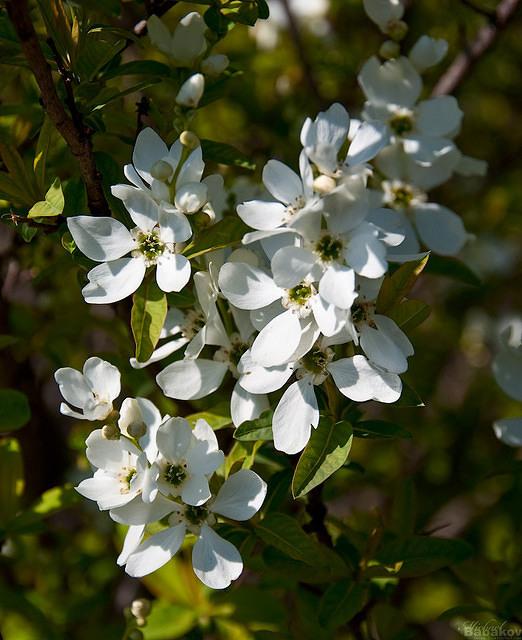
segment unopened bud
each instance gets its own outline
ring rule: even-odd
[[[127,636],[128,640],[144,640],[144,636],[142,632],[138,629],[134,629],[129,632]]]
[[[384,59],[390,59],[397,58],[400,54],[400,47],[398,43],[392,40],[386,40],[381,46],[379,50],[379,55]]]
[[[144,422],[135,422],[127,426],[127,432],[129,436],[133,438],[138,439],[145,435],[147,428]]]
[[[200,141],[196,134],[188,130],[184,130],[180,135],[179,139],[180,139],[181,144],[190,150],[196,149],[200,145]]]
[[[102,429],[102,435],[105,439],[110,440],[115,440],[119,439],[120,435],[120,431],[118,427],[114,424],[105,424]]]
[[[324,194],[331,192],[336,186],[336,181],[331,177],[324,174],[320,175],[314,180],[313,185],[314,190],[319,193]]]
[[[406,35],[408,31],[408,25],[402,20],[393,20],[387,25],[386,32],[392,40],[401,41]]]
[[[130,609],[133,616],[137,618],[146,618],[150,614],[151,610],[151,603],[149,599],[143,598],[139,598],[134,600],[131,604]]]
[[[165,182],[169,180],[173,172],[172,166],[167,162],[163,160],[158,160],[153,166],[150,172],[153,178],[160,181]]]
[[[198,73],[193,75],[186,80],[181,87],[176,97],[176,103],[184,107],[195,108],[197,107],[203,95],[205,86],[205,80],[202,74]]]
[[[215,54],[205,59],[201,64],[201,68],[202,72],[210,76],[218,76],[228,67],[229,63],[229,59],[226,55],[220,54]]]

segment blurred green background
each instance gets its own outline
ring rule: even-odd
[[[427,272],[416,286],[415,296],[433,305],[432,316],[411,336],[416,350],[406,377],[425,402],[424,408],[393,408],[368,404],[368,415],[398,422],[414,436],[405,440],[356,440],[350,457],[354,463],[327,481],[324,492],[330,516],[340,520],[365,539],[383,521],[389,526],[464,538],[475,548],[473,559],[422,577],[376,580],[375,638],[462,638],[439,614],[461,605],[461,620],[522,619],[521,488],[521,452],[498,443],[490,426],[496,418],[520,414],[520,408],[497,388],[490,371],[498,320],[510,314],[522,314],[521,278],[522,186],[520,106],[521,102],[522,16],[520,12],[458,89],[457,96],[466,118],[457,141],[463,152],[489,162],[488,178],[455,178],[432,193],[432,198],[459,213],[474,237],[462,257],[482,279],[481,286],[471,286]],[[314,616],[318,598],[314,590],[283,583],[279,574],[263,569],[259,557],[251,557],[241,584],[224,594],[210,594],[193,576],[184,556],[141,583],[126,576],[115,564],[120,539],[109,519],[86,501],[78,501],[29,533],[5,540],[0,557],[0,629],[3,640],[120,639],[124,628],[123,610],[138,594],[159,597],[146,640],[178,638],[327,638]],[[45,490],[65,482],[76,483],[87,471],[83,444],[90,427],[62,417],[58,411],[60,399],[52,374],[60,366],[81,367],[90,354],[107,358],[122,370],[125,395],[147,395],[165,412],[187,414],[203,408],[203,403],[177,405],[161,396],[148,370],[136,372],[127,363],[132,350],[126,303],[104,308],[85,305],[80,292],[82,273],[61,244],[59,232],[40,232],[27,243],[9,220],[11,209],[4,201],[0,238],[1,274],[0,333],[17,339],[1,348],[0,386],[21,389],[30,399],[32,419],[18,434],[26,470],[22,504],[29,505]],[[238,25],[217,48],[229,56],[233,68],[243,72],[231,80],[226,97],[199,110],[192,130],[202,137],[234,144],[258,164],[256,173],[219,166],[229,187],[240,174],[258,181],[263,164],[272,156],[296,167],[301,121],[338,100],[355,116],[363,103],[356,76],[363,62],[378,50],[383,37],[365,15],[360,0],[298,0],[293,4],[298,38],[288,27],[279,0],[272,0],[273,18],[253,29]],[[152,102],[146,121],[172,142],[171,121],[172,91],[166,83],[159,83],[107,105],[99,114],[101,131],[93,139],[106,184],[122,181],[122,165],[129,161],[136,130],[136,104],[144,93]],[[486,18],[458,0],[414,0],[408,4],[406,50],[424,33],[449,40],[449,56],[426,76],[427,92],[457,53],[484,23]],[[1,58],[0,139],[30,159],[42,117],[37,90],[27,71]],[[140,2],[78,1],[92,21],[131,29],[146,13]],[[75,178],[75,168],[62,141],[54,135],[47,172],[66,181]],[[126,49],[122,61],[145,58],[166,61],[145,38]],[[165,19],[172,28],[191,5],[184,3],[168,12]],[[493,9],[497,3],[475,0],[482,9]],[[230,448],[230,435],[223,430],[222,445]],[[121,87],[131,86],[127,77],[114,83]],[[494,613],[475,613],[476,606],[488,608]],[[339,638],[360,638],[348,631]]]

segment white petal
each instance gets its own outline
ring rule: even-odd
[[[288,363],[275,367],[264,367],[260,366],[252,360],[250,351],[247,351],[242,357],[238,366],[238,369],[241,374],[239,383],[244,390],[253,394],[262,394],[272,392],[282,387],[292,375],[293,369],[292,363]]]
[[[404,6],[400,0],[363,0],[364,9],[369,18],[378,25],[381,30],[385,33],[389,22],[398,20],[403,16],[404,10]]]
[[[90,463],[95,467],[103,469],[108,471],[119,472],[128,458],[128,453],[122,446],[121,440],[107,440],[102,434],[102,429],[96,429],[90,433],[86,440],[86,456]]]
[[[59,386],[60,393],[66,401],[76,407],[83,408],[92,398],[92,391],[86,382],[82,373],[70,367],[65,367],[57,370],[54,375],[55,380]]]
[[[463,114],[459,107],[456,99],[452,96],[439,96],[434,98],[421,102],[416,109],[416,123],[417,127],[424,135],[435,136],[444,136],[452,134],[456,132],[460,126]]]
[[[201,528],[200,536],[193,548],[192,557],[193,569],[198,578],[207,586],[214,589],[222,589],[228,587],[232,581],[239,577],[243,568],[242,559],[236,547],[214,532],[208,525],[204,524]]]
[[[260,269],[245,263],[225,263],[221,269],[219,275],[219,287],[227,299],[233,304],[241,309],[257,309],[266,306],[281,297],[281,290],[267,273]]]
[[[252,359],[259,364],[263,366],[275,366],[285,363],[293,353],[298,346],[301,336],[301,325],[298,317],[293,311],[289,310],[277,316],[272,320],[263,328],[254,341],[251,348]]]
[[[330,174],[336,170],[338,162],[337,155],[347,136],[350,122],[348,114],[343,106],[335,102],[326,112],[320,112],[313,122],[308,117],[303,125],[300,138],[303,146],[308,156],[323,173]]]
[[[388,144],[389,139],[388,130],[384,124],[375,121],[373,122],[364,122],[357,131],[355,136],[350,145],[346,159],[347,164],[351,166],[365,163],[374,158],[381,149]]]
[[[379,278],[385,274],[387,270],[386,252],[387,254],[386,246],[372,233],[361,232],[354,234],[346,246],[345,255],[346,260],[349,266],[353,267],[356,273],[367,278]]]
[[[93,304],[109,304],[123,299],[135,292],[143,280],[146,269],[144,261],[139,258],[122,258],[110,262],[101,264],[93,268],[88,274],[89,283],[81,290],[86,302]]]
[[[156,277],[157,283],[160,289],[165,292],[177,292],[183,289],[190,279],[191,269],[190,261],[184,255],[166,252],[158,259],[156,266]]]
[[[263,182],[265,186],[274,198],[287,205],[295,201],[298,197],[303,196],[303,186],[300,177],[291,169],[288,166],[277,160],[269,160],[263,170]]]
[[[150,175],[150,171],[155,163],[167,155],[168,149],[166,145],[157,133],[149,127],[141,130],[137,137],[133,152],[133,164],[139,174],[146,182],[150,184],[152,180],[152,176]]]
[[[187,344],[188,340],[185,338],[178,338],[180,339],[171,340],[154,350],[150,358],[146,361],[140,362],[135,358],[130,358],[129,362],[130,362],[132,368],[137,369],[141,369],[146,367],[155,362],[161,361]]]
[[[178,176],[176,183],[176,189],[179,189],[183,185],[190,183],[199,183],[204,170],[204,164],[202,156],[202,149],[200,145],[197,148],[193,150],[183,165]]]
[[[237,381],[232,392],[230,405],[232,422],[236,427],[244,422],[257,419],[265,410],[269,409],[268,397],[264,394],[251,394],[242,387]]]
[[[305,447],[310,437],[312,426],[316,427],[319,421],[319,413],[313,385],[310,376],[306,376],[290,385],[283,395],[274,413],[272,426],[274,438],[274,447],[278,450],[290,454],[298,453]]]
[[[117,367],[97,357],[91,357],[86,360],[83,369],[83,374],[86,381],[94,393],[101,397],[105,400],[112,401],[119,396],[121,389],[121,375]]]
[[[409,59],[418,71],[422,73],[425,70],[437,64],[443,59],[447,52],[448,48],[448,43],[442,39],[435,39],[423,34],[417,41],[409,53]]]
[[[205,79],[203,75],[199,73],[196,73],[189,77],[181,86],[176,96],[176,103],[179,105],[190,108],[196,108],[203,95],[205,86]]]
[[[158,533],[152,536],[143,542],[134,553],[129,556],[126,565],[126,573],[133,577],[141,577],[149,574],[155,571],[167,563],[174,556],[181,546],[185,537],[186,526],[182,523]]]
[[[127,228],[120,222],[112,218],[105,217],[77,216],[67,218],[67,225],[76,244],[82,253],[91,259],[100,262],[114,260],[120,258],[131,251],[135,246],[135,242]]]
[[[402,373],[406,371],[408,366],[406,357],[399,346],[392,340],[388,334],[365,324],[360,330],[360,344],[366,355],[370,361],[390,372],[397,373]]]
[[[522,418],[509,418],[495,421],[493,426],[496,437],[508,446],[517,447],[522,447]]]
[[[181,211],[188,214],[193,214],[200,210],[208,201],[208,192],[206,184],[198,182],[189,182],[180,187],[176,192],[175,201],[175,206]]]
[[[357,355],[351,358],[345,358],[331,363],[328,368],[340,392],[350,399],[359,402],[374,400],[385,403],[392,403],[399,399],[403,385],[398,375],[381,371],[371,365],[363,355]]]
[[[209,476],[223,463],[224,457],[223,452],[219,450],[217,439],[214,432],[208,423],[202,419],[198,419],[193,432],[194,437],[192,446],[188,452],[186,458],[189,472],[196,474],[203,474]]]
[[[291,246],[287,246],[278,250],[274,255],[271,262],[271,268],[275,282],[278,286],[286,288],[292,288],[304,280],[309,275],[313,272],[316,262],[316,256],[310,251],[301,247]]]
[[[278,227],[283,224],[285,215],[285,206],[279,202],[269,202],[258,200],[254,200],[237,205],[237,211],[238,215],[246,224],[255,229],[262,230],[270,230]]]
[[[167,461],[175,463],[184,458],[192,442],[192,430],[188,422],[184,418],[174,417],[160,425],[157,432],[156,441],[159,452],[164,456]]]
[[[207,478],[203,474],[190,476],[183,484],[181,490],[181,497],[184,503],[195,506],[199,506],[208,501],[211,496],[211,494]]]
[[[392,319],[379,314],[375,314],[373,319],[379,331],[387,335],[389,339],[393,341],[396,346],[401,350],[406,357],[412,356],[414,352],[413,346],[408,338],[404,333]]]
[[[185,215],[172,208],[163,205],[160,210],[159,220],[160,230],[160,237],[163,242],[170,243],[184,242],[192,236],[192,229],[188,220]]]
[[[337,264],[333,264],[327,268],[319,283],[319,293],[321,297],[329,303],[343,309],[350,309],[357,296],[355,289],[355,272],[350,268]]]
[[[155,201],[145,192],[141,189],[125,185],[116,185],[111,188],[111,193],[116,197],[121,199],[135,224],[143,231],[149,231],[157,224],[159,216],[159,207]]]
[[[136,526],[146,524],[160,520],[169,514],[179,510],[177,504],[159,494],[152,503],[144,502],[140,496],[135,497],[132,501],[123,506],[111,510],[109,515],[117,523]]]
[[[241,521],[245,521],[251,518],[258,512],[262,505],[266,496],[267,486],[265,482],[253,471],[247,469],[243,469],[229,476],[220,489],[215,499],[210,506],[210,510],[232,520]]]
[[[512,398],[516,400],[522,401],[522,355],[519,350],[511,348],[505,348],[500,351],[493,360],[493,372],[496,380],[501,389]]]
[[[417,205],[414,210],[415,222],[417,230],[422,241],[428,248],[439,254],[451,256],[456,255],[462,248],[468,239],[468,235],[460,217],[452,211],[440,205],[431,203],[421,205]]]
[[[420,76],[409,60],[403,57],[386,61],[381,65],[376,57],[372,57],[365,63],[358,77],[359,83],[369,101],[378,105],[386,105],[391,104],[406,107],[412,107],[416,102],[422,90],[422,81]]]
[[[139,545],[143,537],[145,525],[136,525],[134,526],[130,526],[127,532],[121,552],[117,559],[117,563],[120,567],[127,562],[129,555],[135,551]]]
[[[327,302],[321,295],[316,295],[311,299],[310,303],[315,321],[321,332],[326,336],[330,336],[337,333],[340,329],[344,318],[346,314],[344,311]],[[311,346],[310,344],[307,349],[308,351]]]
[[[183,400],[198,399],[206,396],[218,389],[228,369],[227,365],[221,362],[199,359],[201,360],[187,360],[175,362],[165,368],[155,379],[167,397]]]

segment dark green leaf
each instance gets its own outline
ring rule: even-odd
[[[144,362],[150,358],[157,344],[167,313],[167,300],[164,292],[160,290],[154,278],[148,276],[133,296],[133,305],[131,315],[131,325],[136,347],[136,359],[140,362]]]
[[[168,77],[172,76],[170,68],[166,65],[160,62],[152,60],[136,60],[119,65],[103,73],[103,79],[106,80],[116,77],[127,75],[142,75],[151,76]]]
[[[259,19],[268,19],[270,14],[268,3],[264,0],[257,0],[258,8],[258,15]]]
[[[403,330],[407,332],[413,329],[424,322],[429,316],[431,312],[431,309],[429,305],[421,301],[409,299],[395,306],[388,312],[388,316]]]
[[[353,437],[351,424],[345,421],[334,423],[328,418],[322,418],[317,428],[313,431],[309,441],[300,458],[296,467],[292,483],[292,493],[295,498],[305,495],[312,489],[322,483],[346,462],[350,451]]]
[[[23,465],[19,442],[13,438],[0,439],[0,526],[5,527],[6,523],[14,517],[19,507],[19,499],[24,487]]]
[[[228,20],[222,15],[217,7],[211,7],[204,13],[204,19],[208,27],[217,34],[220,38],[225,36],[229,29],[230,21]]]
[[[248,421],[241,424],[234,432],[234,439],[242,441],[264,441],[273,439],[272,426],[273,410],[266,410],[257,420]]]
[[[402,265],[392,274],[388,274],[384,279],[379,292],[376,305],[376,309],[377,313],[386,313],[396,305],[401,302],[412,288],[416,280],[426,265],[429,255],[427,254],[421,259],[414,262],[409,262]]]
[[[402,391],[401,396],[398,401],[394,403],[394,406],[399,407],[405,407],[409,408],[414,407],[421,407],[425,406],[423,401],[417,392],[409,385],[406,382],[402,381]]]
[[[20,428],[28,422],[31,416],[30,406],[26,395],[19,391],[12,389],[0,389],[0,433],[12,431]]]
[[[232,166],[236,166],[252,170],[254,170],[256,166],[247,156],[232,146],[225,143],[203,139],[201,142],[202,149],[205,162],[212,161],[218,163]]]
[[[480,278],[464,263],[456,258],[436,255],[432,255],[426,269],[426,273],[437,275],[445,276],[454,280],[473,286],[480,286],[482,283]]]
[[[331,584],[326,591],[321,599],[319,609],[319,621],[324,625],[330,628],[334,629],[349,622],[364,606],[366,598],[366,588],[360,584],[354,582],[353,579],[344,579],[334,584]]]
[[[379,420],[370,420],[356,423],[353,427],[353,436],[360,438],[384,438],[388,439],[393,438],[412,438],[411,433],[400,426],[390,422]]]
[[[224,218],[198,235],[195,241],[187,246],[183,253],[190,259],[197,257],[211,251],[227,247],[239,243],[243,236],[249,229],[240,219],[234,216],[229,216]]]

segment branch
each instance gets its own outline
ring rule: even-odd
[[[501,30],[505,28],[514,16],[521,0],[501,0],[490,20],[489,24],[484,25],[478,32],[474,41],[458,55],[436,84],[432,92],[432,96],[439,96],[453,93],[470,72],[476,63],[494,44]]]
[[[64,139],[78,162],[81,175],[86,187],[88,205],[93,215],[110,215],[109,208],[104,194],[100,175],[95,164],[91,139],[85,127],[68,115],[57,93],[54,83],[51,69],[44,56],[35,30],[31,19],[27,0],[7,0],[6,7],[10,20],[16,31],[21,44],[22,50],[40,89],[43,106],[51,121]]]

